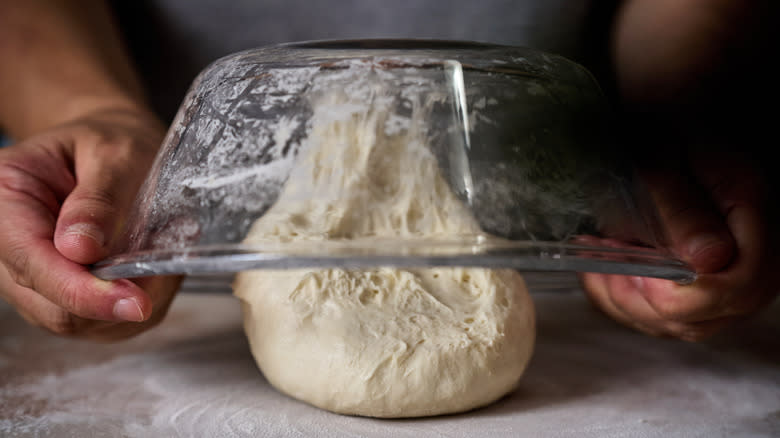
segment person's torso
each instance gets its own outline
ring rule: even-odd
[[[602,55],[600,47],[605,46],[607,20],[612,8],[591,0],[395,0],[335,0],[323,1],[301,0],[145,0],[134,2],[115,1],[114,5],[125,36],[144,79],[155,107],[165,119],[170,120],[195,75],[208,64],[218,58],[244,49],[285,42],[331,39],[392,38],[425,38],[474,41],[525,46],[561,54],[593,68]]]

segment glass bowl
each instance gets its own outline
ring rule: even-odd
[[[93,266],[93,273],[107,279],[169,274],[205,274],[257,269],[394,266],[414,267],[461,266],[512,268],[522,271],[586,271],[647,276],[689,282],[696,276],[690,267],[666,251],[656,211],[611,134],[610,110],[598,85],[587,69],[562,57],[526,48],[451,41],[413,40],[311,41],[272,46],[237,53],[215,61],[195,79],[164,141],[113,256]]]

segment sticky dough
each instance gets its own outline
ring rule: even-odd
[[[521,276],[512,270],[457,268],[402,269],[377,268],[360,270],[329,269],[269,270],[247,271],[237,275],[233,290],[243,303],[245,329],[254,358],[268,381],[277,389],[293,397],[334,412],[376,417],[413,417],[460,412],[489,404],[515,388],[532,354],[535,333],[533,305]],[[437,163],[424,142],[423,126],[412,123],[402,129],[390,129],[391,115],[379,107],[367,112],[344,109],[344,98],[334,93],[316,104],[309,139],[275,206],[254,223],[244,242],[257,243],[334,239],[448,236],[480,232],[477,224],[441,176]]]

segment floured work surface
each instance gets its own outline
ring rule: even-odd
[[[0,302],[0,437],[62,436],[127,437],[170,436],[203,437],[368,436],[418,437],[422,435],[456,437],[570,436],[575,437],[780,436],[780,301],[763,314],[734,331],[702,345],[653,338],[622,328],[594,311],[579,291],[534,293],[538,316],[537,348],[517,391],[489,407],[463,414],[412,420],[382,420],[335,415],[278,394],[260,375],[250,353],[242,330],[239,300],[226,294],[180,293],[167,318],[158,328],[122,344],[103,345],[57,338],[27,326],[5,303]]]

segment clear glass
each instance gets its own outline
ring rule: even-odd
[[[179,111],[139,196],[115,255],[95,265],[94,274],[107,279],[167,274],[203,274],[267,268],[403,266],[468,266],[513,268],[522,271],[587,271],[648,276],[686,282],[695,278],[692,269],[663,249],[664,239],[654,209],[610,131],[610,112],[598,84],[585,68],[564,58],[526,48],[446,41],[406,40],[365,40],[294,43],[250,50],[219,59],[197,76]],[[455,233],[391,232],[322,233],[315,238],[243,242],[250,228],[260,217],[272,222],[274,205],[299,201],[315,212],[356,194],[337,184],[310,186],[296,175],[319,140],[323,114],[337,122],[361,120],[363,130],[377,137],[370,156],[381,156],[385,166],[399,166],[383,142],[409,141],[421,154],[435,158],[435,170],[458,202],[479,227]],[[408,175],[400,171],[384,182],[395,190],[403,186]],[[359,210],[382,217],[388,204],[362,205]],[[279,227],[286,227],[290,217],[279,216]],[[353,147],[345,136],[341,147]],[[330,163],[334,173],[340,164]],[[328,106],[333,94],[339,98]]]

